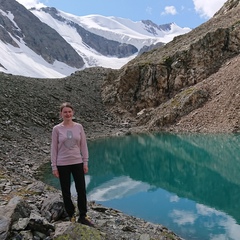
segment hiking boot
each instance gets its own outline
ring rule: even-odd
[[[94,227],[94,225],[87,216],[83,217],[79,217],[78,222],[79,223],[92,227]]]
[[[69,216],[66,218],[64,219],[71,222],[74,223],[76,222],[76,213],[72,214],[74,215]]]
[[[71,222],[74,223],[76,222],[76,216],[74,214],[70,219]]]

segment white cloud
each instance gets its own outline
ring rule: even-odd
[[[146,11],[150,16],[152,13],[152,8],[151,7],[147,7],[146,10]]]
[[[166,6],[164,10],[166,10],[160,14],[165,15],[169,15],[167,14],[176,15],[177,13],[177,11],[175,7],[173,6]]]
[[[46,7],[45,5],[38,0],[17,0],[17,1],[28,9],[33,7],[37,8]]]
[[[184,225],[189,224],[193,225],[196,219],[197,219],[197,215],[194,213],[189,211],[179,210],[173,209],[171,213],[170,212],[170,217],[172,217],[173,221],[174,222],[178,224],[179,225]]]
[[[176,195],[174,195],[170,197],[170,202],[177,202],[181,199]]]
[[[219,211],[218,211],[213,208],[208,207],[202,204],[196,204],[197,213],[200,215],[209,216],[214,215],[212,214],[219,215],[224,215]]]
[[[196,12],[200,14],[200,16],[204,17],[205,18],[211,18],[223,5],[227,0],[193,0],[193,1],[195,8]]]

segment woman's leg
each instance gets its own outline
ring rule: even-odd
[[[72,165],[72,172],[74,180],[77,193],[78,198],[77,200],[79,212],[80,217],[85,217],[87,212],[87,206],[86,191],[85,180],[83,168],[83,163],[80,164]]]
[[[63,200],[65,208],[66,211],[69,217],[71,217],[74,215],[75,209],[74,205],[71,198],[71,193],[70,189],[71,185],[71,170],[70,166],[58,166],[59,176],[60,184],[62,192]]]

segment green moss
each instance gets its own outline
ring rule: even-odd
[[[101,232],[94,228],[88,227],[81,224],[75,223],[77,224],[72,224],[68,229],[65,234],[62,234],[62,235],[55,238],[53,239],[58,240],[71,240],[75,239],[88,240],[102,240],[104,239],[101,233]]]
[[[4,174],[0,171],[0,179],[4,179],[5,178]]]
[[[180,93],[180,95],[185,96],[191,94],[195,91],[195,88],[191,87],[189,88],[188,88],[184,90]]]
[[[180,103],[179,98],[175,97],[175,98],[171,100],[170,105],[171,108],[176,108],[180,106]]]
[[[188,96],[192,94],[195,90],[195,88],[193,87],[189,87],[191,88],[188,88],[184,90],[178,94],[172,99],[171,99],[170,103],[170,107],[173,108],[177,108],[181,106],[181,104],[182,100],[186,98]]]
[[[49,185],[47,185],[46,188],[47,191],[55,191],[57,189]]]
[[[168,233],[167,235],[166,233],[166,238],[169,239],[174,239],[172,240],[176,239],[176,236],[170,233]]]
[[[24,196],[35,195],[42,195],[40,194],[42,193],[38,192],[27,190],[25,188],[21,188],[23,189],[18,190],[18,195],[24,197]]]

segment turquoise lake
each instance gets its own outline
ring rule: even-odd
[[[103,139],[88,142],[90,158],[89,163],[89,172],[86,178],[88,200],[93,200],[107,207],[111,207],[120,210],[125,213],[155,223],[162,224],[186,240],[240,240],[240,134],[179,134],[159,133],[157,134],[144,134]],[[59,188],[58,180],[51,175],[50,163],[48,168],[43,177],[44,182]],[[75,194],[73,185],[71,191]]]

